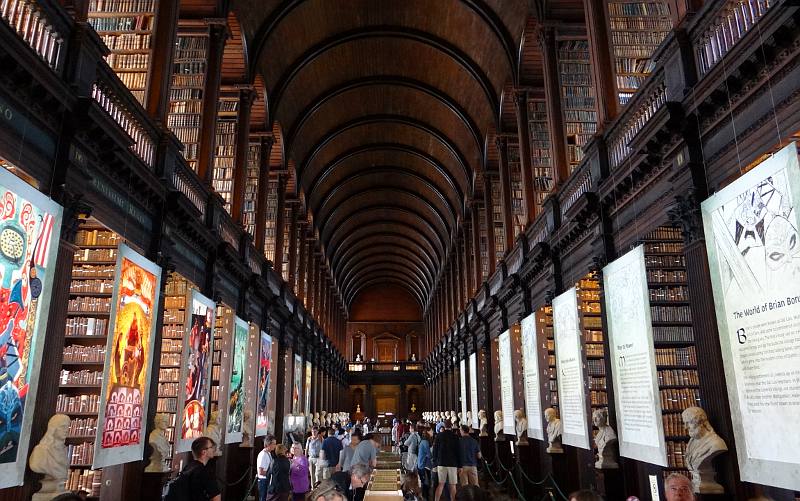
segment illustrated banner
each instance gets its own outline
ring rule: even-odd
[[[227,389],[226,431],[224,440],[226,444],[242,442],[244,413],[246,396],[245,387],[246,380],[245,371],[247,354],[249,326],[247,322],[235,316],[234,323],[234,332],[232,344],[229,378]]]
[[[304,386],[305,390],[304,397],[304,412],[307,417],[311,411],[311,388],[312,366],[310,361],[305,361],[305,379]]]
[[[536,315],[533,313],[521,321],[524,377],[525,399],[526,412],[528,425],[528,436],[540,440],[544,439],[542,426],[541,393],[539,374],[539,353],[537,346]]]
[[[271,394],[272,388],[271,384],[272,352],[272,338],[265,332],[261,330],[260,335],[259,364],[258,369],[257,394],[256,415],[256,436],[264,436],[268,434],[270,428],[269,423],[269,404],[271,400]]]
[[[467,402],[468,394],[467,396],[466,375],[466,364],[464,359],[461,359],[459,362],[460,390],[461,420],[459,423],[459,427],[466,420],[467,412]]]
[[[781,150],[702,203],[702,215],[718,325],[738,458],[742,480],[800,491],[800,390],[800,250],[800,217],[795,205],[800,199],[800,172],[796,142]],[[705,436],[703,444],[716,445],[716,438]],[[692,462],[692,452],[687,450],[687,461]]]
[[[175,451],[179,453],[190,451],[193,440],[203,435],[206,427],[210,388],[214,333],[216,318],[216,306],[214,302],[193,289],[190,294],[190,314],[187,324],[187,332],[184,338],[179,393],[178,401],[181,405],[179,416],[180,430],[175,441]]]
[[[153,368],[153,342],[156,326],[156,309],[159,303],[161,268],[137,253],[123,243],[118,249],[114,286],[104,369],[103,385],[92,469],[104,467],[143,459],[150,379]]]
[[[475,352],[469,355],[469,369],[470,391],[470,404],[472,416],[472,421],[471,426],[475,429],[479,429],[478,402],[477,356]]]
[[[302,368],[303,362],[301,356],[296,354],[294,357],[293,380],[292,393],[292,404],[291,409],[293,415],[298,415],[301,411],[300,407],[302,391]]]
[[[621,456],[635,459],[664,467],[668,466],[665,444],[653,340],[652,325],[644,251],[641,245],[603,268],[604,292],[612,370],[617,415],[618,435]]]
[[[500,373],[501,406],[503,414],[503,433],[508,434],[515,435],[514,405],[513,382],[511,363],[511,348],[510,331],[507,330],[500,335],[498,349]]]
[[[38,387],[44,337],[46,332],[62,217],[62,208],[54,202],[4,168],[0,168],[0,313],[0,438],[0,489],[22,485],[29,446],[29,440]]]
[[[585,380],[581,350],[581,330],[578,310],[576,289],[574,287],[553,299],[553,314],[559,406],[560,416],[563,429],[562,441],[565,444],[586,449],[591,449],[589,439],[586,406]]]

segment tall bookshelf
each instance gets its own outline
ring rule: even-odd
[[[278,196],[277,192],[278,186],[278,181],[274,177],[269,179],[268,186],[265,221],[265,232],[264,253],[266,258],[274,264],[276,239],[276,230],[277,214]]]
[[[518,144],[508,144],[508,163],[510,186],[511,215],[512,219],[513,234],[515,238],[524,230],[524,225],[526,216],[525,211],[522,178],[522,165],[520,155],[520,149]]]
[[[222,90],[218,101],[215,140],[215,147],[213,165],[212,185],[216,193],[223,198],[225,208],[230,214],[232,198],[236,151],[236,140],[238,123],[239,103],[238,91]]]
[[[634,93],[654,69],[655,63],[652,59],[652,55],[673,28],[668,4],[665,0],[631,1],[616,1],[612,0],[607,2],[608,8],[608,19],[613,48],[616,82],[620,104],[625,105]]]
[[[528,99],[529,132],[531,148],[531,165],[533,169],[533,178],[535,193],[535,203],[540,208],[547,195],[552,191],[554,184],[554,175],[552,166],[550,137],[548,125],[546,104],[543,99]]]
[[[99,498],[102,480],[102,470],[91,470],[99,410],[108,330],[118,244],[122,241],[120,236],[107,229],[93,219],[81,224],[76,237],[76,248],[71,275],[70,294],[65,332],[65,342],[56,408],[56,412],[67,414],[72,420],[68,436],[66,440],[70,465],[66,485],[68,490],[84,490],[92,497]]]
[[[592,78],[589,45],[588,40],[567,40],[558,42],[558,50],[557,54],[560,80],[562,106],[564,118],[565,134],[567,145],[567,160],[571,173],[580,163],[583,157],[583,147],[586,143],[597,131],[597,114],[595,104],[595,91]]]
[[[554,331],[553,326],[552,306],[548,305],[540,308],[537,315],[538,328],[541,338],[546,339],[547,355],[547,371],[548,377],[545,383],[545,392],[544,394],[546,405],[557,409],[559,404],[558,394],[557,373],[555,351]]]
[[[144,104],[151,58],[153,33],[158,4],[158,0],[91,0],[89,3],[88,22],[96,31],[110,51],[106,58],[107,62],[140,103]]]
[[[591,410],[608,407],[607,382],[605,368],[603,339],[604,335],[602,328],[600,290],[600,286],[596,273],[592,272],[580,280],[576,285],[582,333],[582,338],[587,372],[589,399]]]
[[[683,252],[684,245],[680,229],[663,225],[650,233],[643,239],[652,320],[653,336],[663,423],[669,465],[664,471],[665,476],[673,472],[678,472],[688,476],[685,460],[685,453],[689,438],[681,418],[682,411],[691,406],[702,407],[691,313],[690,308],[685,259]]]
[[[499,176],[491,175],[486,178],[486,182],[490,183],[492,202],[492,224],[494,225],[495,255],[496,260],[501,260],[504,256],[506,251],[505,244],[505,237],[501,184]]]
[[[222,415],[225,411],[225,406],[220,406],[221,389],[227,385],[223,368],[225,359],[229,356],[229,344],[233,334],[234,326],[234,310],[223,303],[219,303],[217,307],[216,316],[216,321],[214,334],[212,368],[211,387],[210,404],[211,410],[219,410]],[[223,392],[222,397],[226,398]]]
[[[485,206],[485,202],[482,202],[477,205],[475,210],[477,211],[479,236],[479,249],[481,260],[481,278],[482,282],[488,280],[490,267],[489,258],[489,252],[488,230]]]
[[[251,236],[255,236],[255,221],[258,192],[258,186],[261,158],[261,146],[259,142],[251,142],[248,147],[247,166],[247,173],[244,197],[243,210],[243,222],[245,229]]]
[[[168,127],[184,145],[184,156],[190,168],[197,172],[198,168],[199,138],[202,120],[202,104],[205,91],[208,44],[209,39],[207,33],[183,33],[179,32],[176,39],[170,96],[168,120]]]
[[[290,235],[291,226],[290,222],[292,217],[292,211],[291,206],[287,204],[284,208],[283,229],[283,242],[281,270],[282,277],[286,281],[288,281],[289,273],[289,264],[290,257],[289,252],[291,233]]]

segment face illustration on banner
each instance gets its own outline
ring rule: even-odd
[[[293,380],[292,403],[292,414],[300,414],[300,400],[302,389],[302,358],[296,355],[294,362],[294,375]]]
[[[239,322],[237,318],[235,325],[233,355],[231,366],[231,372],[229,381],[227,433],[241,433],[244,408],[244,376],[248,337],[248,324]]]
[[[49,298],[55,255],[54,247],[58,245],[60,226],[60,208],[3,169],[0,178],[0,465],[13,464],[24,457],[35,396],[31,391],[32,381],[38,377],[37,348],[46,323],[40,316]],[[4,480],[0,480],[0,488],[16,484],[10,473]],[[40,205],[28,200],[42,199]],[[5,469],[0,469],[0,477],[4,477]],[[39,205],[48,206],[49,211],[42,209]]]
[[[191,326],[188,341],[188,350],[184,359],[186,366],[184,386],[185,395],[183,405],[181,433],[181,439],[193,439],[199,437],[203,434],[206,417],[205,412],[209,387],[209,372],[211,361],[215,308],[213,304],[210,306],[193,297],[192,304]]]
[[[256,422],[256,435],[266,434],[268,426],[268,411],[270,384],[272,345],[271,337],[266,333],[262,331],[260,339],[258,379],[257,411]]]
[[[121,263],[115,316],[112,335],[110,364],[105,389],[105,419],[102,430],[102,448],[110,448],[140,444],[143,426],[143,404],[151,344],[151,329],[153,317],[153,305],[157,287],[156,276],[127,258],[123,258]]]

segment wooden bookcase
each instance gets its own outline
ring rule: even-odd
[[[524,230],[524,225],[526,217],[522,180],[522,166],[520,154],[519,144],[509,144],[507,149],[508,153],[508,166],[509,170],[511,211],[513,233],[515,239]]]
[[[679,228],[662,226],[649,233],[643,240],[652,320],[654,345],[662,411],[663,424],[669,465],[664,471],[664,476],[676,471],[688,475],[684,457],[689,438],[683,424],[681,416],[682,411],[691,406],[701,406],[701,399],[689,297],[683,239]]]
[[[597,118],[595,92],[593,83],[588,40],[563,40],[558,42],[557,53],[565,131],[567,147],[567,159],[570,173],[576,168],[583,158],[583,147],[586,143],[597,131]]]
[[[91,0],[89,3],[88,22],[97,32],[110,51],[106,58],[107,62],[140,103],[144,105],[149,78],[153,36],[158,0]]]
[[[666,1],[658,0],[645,2],[631,1],[612,1],[608,1],[608,18],[613,50],[617,89],[620,104],[625,105],[634,93],[654,69],[655,62],[650,58],[672,29],[672,20],[670,16],[669,5]]]
[[[608,404],[606,370],[605,372],[604,334],[602,328],[600,290],[600,285],[595,273],[591,273],[579,281],[576,285],[582,333],[583,347],[587,371],[586,375],[588,383],[590,409],[590,413],[599,408],[606,408]],[[591,415],[587,417],[591,419]]]
[[[214,191],[223,198],[225,209],[230,213],[231,207],[236,156],[236,142],[240,104],[238,89],[222,89],[218,101],[212,181]]]
[[[283,244],[281,269],[281,275],[285,281],[288,281],[289,273],[289,261],[290,257],[289,253],[290,241],[290,235],[292,212],[291,205],[284,206],[283,231]]]
[[[489,262],[489,253],[488,230],[486,218],[485,202],[481,202],[474,208],[477,213],[479,236],[479,249],[481,261],[481,280],[482,282],[487,280],[489,276],[490,263]]]
[[[120,236],[107,229],[94,220],[89,220],[81,225],[76,237],[76,250],[71,274],[70,295],[65,332],[65,342],[56,408],[56,412],[67,414],[72,420],[68,436],[66,440],[70,462],[67,483],[68,490],[84,490],[93,498],[99,497],[102,481],[102,470],[91,470],[100,405],[103,374],[118,245],[122,241]]]
[[[495,258],[498,262],[504,256],[506,251],[505,244],[505,235],[502,202],[502,197],[501,182],[498,175],[488,175],[484,181],[490,183],[492,202],[492,223],[494,226],[494,232]]]
[[[209,38],[207,32],[183,32],[180,28],[176,39],[172,78],[170,90],[169,102],[168,127],[184,145],[184,156],[190,168],[198,172],[198,163],[200,132],[202,124],[202,105],[205,92],[208,49]]]
[[[279,185],[276,178],[270,178],[268,185],[265,224],[265,231],[264,254],[267,259],[274,263],[275,256],[277,211],[278,199],[277,189]]]
[[[535,202],[537,206],[541,207],[547,195],[552,191],[554,184],[554,176],[551,158],[551,146],[547,118],[546,102],[542,99],[528,99],[529,134],[531,149],[531,164],[533,171],[533,181],[535,192]]]
[[[251,142],[248,147],[247,166],[247,173],[243,205],[243,212],[242,221],[245,229],[251,236],[255,236],[255,221],[258,192],[258,184],[262,151],[260,142]]]
[[[537,328],[539,332],[539,338],[545,339],[547,351],[546,356],[548,377],[544,384],[545,388],[544,396],[545,408],[550,407],[557,409],[559,404],[558,393],[557,375],[553,321],[553,307],[548,305],[540,308],[537,313]]]
[[[214,334],[212,368],[210,405],[211,411],[218,410],[224,414],[226,406],[220,407],[220,398],[226,398],[223,392],[221,395],[221,388],[227,388],[227,382],[224,367],[224,360],[230,356],[229,352],[229,344],[233,334],[234,326],[234,310],[224,304],[220,303],[217,307],[215,330]]]

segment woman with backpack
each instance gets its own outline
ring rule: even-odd
[[[275,449],[275,458],[269,473],[268,478],[267,497],[268,501],[288,501],[292,488],[290,478],[291,464],[287,456],[287,448],[282,444],[278,444]]]

